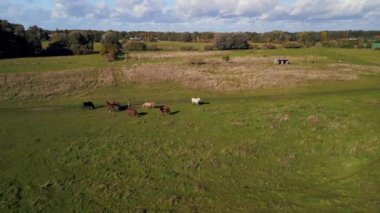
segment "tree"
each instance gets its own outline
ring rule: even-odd
[[[228,33],[224,34],[218,34],[216,38],[215,39],[215,47],[220,50],[239,49],[248,49],[249,47],[249,41],[248,36],[244,33]]]
[[[47,55],[71,55],[74,53],[70,50],[69,46],[68,35],[65,33],[56,33],[52,34],[49,45],[46,50],[45,53]]]
[[[181,37],[181,41],[186,42],[192,42],[192,37],[190,33],[188,32],[184,32],[186,33],[183,33]]]
[[[119,41],[119,36],[117,32],[115,31],[108,31],[102,36],[101,41],[101,49],[100,54],[105,55],[108,61],[112,61],[115,60],[116,56],[121,52],[121,44]]]
[[[313,46],[314,46],[316,42],[320,40],[319,38],[319,34],[314,32],[302,32],[300,36],[301,43],[306,46],[308,47]]]
[[[32,56],[34,53],[32,48],[31,47],[30,43],[27,42],[25,38],[18,36],[11,32],[3,31],[0,30],[0,58],[12,58],[19,57]]]
[[[22,25],[18,24],[9,23],[8,21],[4,20],[0,20],[0,58],[10,58],[19,57],[32,56],[35,52],[33,48],[31,43],[26,40],[24,27]]]
[[[327,31],[324,31],[320,32],[320,39],[322,42],[330,40],[329,39],[329,32]]]
[[[87,54],[92,53],[93,47],[93,42],[91,36],[90,36],[84,32],[75,31],[68,34],[68,45],[71,50],[73,53],[74,54]]]
[[[35,51],[37,53],[41,52],[42,48],[41,39],[41,35],[43,31],[43,29],[42,29],[37,26],[30,26],[26,32],[26,39],[32,46],[32,47]]]

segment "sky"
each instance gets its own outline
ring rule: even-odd
[[[231,32],[251,31],[256,32],[267,32],[275,30],[280,30],[292,32],[307,31],[338,30],[380,30],[380,0],[0,0],[0,19],[5,19],[10,22],[23,24],[26,28],[32,25],[36,25],[45,29],[83,29],[106,30],[135,31],[139,30],[148,31],[163,31],[192,32],[196,31]]]

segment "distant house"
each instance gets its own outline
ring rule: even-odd
[[[380,50],[380,43],[371,43],[371,48],[375,50]]]

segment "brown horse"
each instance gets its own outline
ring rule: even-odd
[[[115,112],[120,110],[120,103],[116,101],[106,101],[106,103],[107,107],[110,112]]]
[[[170,114],[170,112],[171,112],[169,107],[165,106],[161,106],[159,109],[161,113],[162,116],[165,116]]]
[[[138,113],[135,109],[129,108],[125,111],[127,112],[129,116],[133,117],[137,117],[138,115]]]

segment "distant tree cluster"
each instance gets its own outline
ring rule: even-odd
[[[179,32],[153,32],[135,31],[131,31],[129,32],[122,32],[121,34],[121,38],[126,39],[130,39],[132,38],[150,42],[155,41],[173,41],[194,42],[210,42],[214,41],[215,33],[211,32],[192,32],[194,33],[186,32],[181,33]]]
[[[218,34],[215,39],[215,47],[220,50],[239,49],[247,49],[250,47],[249,43],[249,39],[247,35],[244,33],[226,33],[222,34]]]
[[[108,60],[114,60],[117,55],[121,52],[151,50],[160,50],[156,45],[147,45],[143,42],[171,41],[192,42],[214,42],[214,45],[207,45],[204,50],[209,50],[218,49],[222,50],[233,49],[245,49],[250,48],[249,43],[265,43],[261,46],[268,49],[274,49],[281,46],[285,48],[295,48],[316,46],[330,48],[330,47],[349,48],[370,48],[372,42],[380,42],[380,31],[327,31],[315,32],[311,31],[299,32],[294,32],[275,31],[263,33],[250,32],[238,33],[189,32],[155,32],[137,31],[123,32],[111,31],[107,32],[94,30],[64,30],[56,29],[55,31],[45,30],[36,26],[31,26],[26,31],[23,25],[11,23],[5,20],[0,20],[0,58],[24,57],[38,55],[58,55],[89,54],[94,52],[94,42],[101,42],[101,54],[107,56]],[[41,41],[49,41],[49,45],[46,50],[42,49]],[[256,44],[252,44],[251,48],[257,49],[261,47]],[[188,46],[183,46],[182,50],[193,50]],[[123,46],[119,41],[124,41]]]
[[[8,58],[21,57],[32,56],[40,53],[42,49],[41,40],[46,39],[46,35],[44,31],[36,26],[32,26],[25,30],[23,26],[19,24],[14,24],[9,22],[5,20],[0,20],[0,58]]]
[[[354,31],[350,30],[348,31],[326,31],[316,32],[310,31],[290,33],[290,32],[279,31],[275,31],[263,33],[257,33],[247,32],[250,41],[256,43],[271,43],[282,44],[289,47],[290,44],[294,45],[296,43],[288,43],[291,42],[297,42],[305,47],[317,46],[328,47],[353,48],[361,48],[368,47],[368,45],[371,41],[375,41],[377,35],[380,35],[380,31]]]
[[[49,45],[46,50],[46,55],[76,55],[89,54],[93,52],[94,42],[94,38],[92,35],[85,32],[73,31],[67,34],[66,32],[52,34]]]

